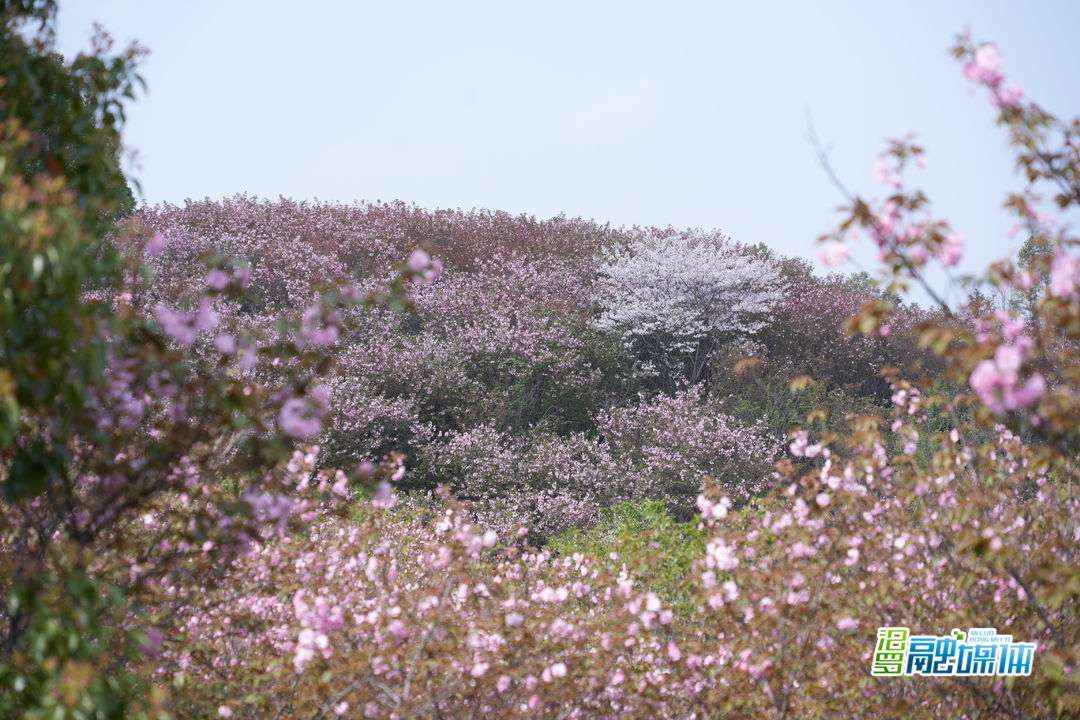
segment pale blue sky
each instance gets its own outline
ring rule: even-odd
[[[855,191],[882,196],[869,171],[885,139],[915,131],[928,152],[928,168],[911,176],[929,193],[938,214],[964,233],[980,265],[1017,248],[1003,236],[1012,219],[999,207],[1006,192],[1020,187],[1005,140],[983,95],[969,95],[958,65],[947,52],[959,30],[999,45],[1007,76],[1046,108],[1065,118],[1080,115],[1080,3],[1076,2],[757,2],[512,2],[419,2],[191,0],[180,4],[146,0],[60,0],[59,45],[66,55],[86,47],[92,21],[99,21],[121,42],[137,39],[152,51],[142,68],[150,91],[130,107],[126,143],[140,151],[137,175],[149,203],[247,194],[342,201],[400,199],[427,208],[490,208],[545,218],[560,213],[618,224],[718,228],[741,243],[763,242],[784,254],[816,258],[815,237],[835,226],[841,196],[829,183],[804,137],[808,107],[839,175]]]

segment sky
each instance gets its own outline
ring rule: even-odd
[[[140,68],[149,90],[129,106],[124,143],[139,152],[131,170],[149,204],[245,195],[342,202],[402,200],[426,208],[487,208],[544,219],[563,213],[613,225],[719,229],[733,240],[817,260],[816,238],[836,227],[844,197],[830,182],[806,137],[809,117],[845,187],[870,199],[887,194],[871,177],[871,165],[890,139],[914,133],[927,152],[927,167],[908,176],[929,195],[935,215],[966,235],[969,253],[962,268],[972,272],[1019,249],[1005,234],[1013,219],[1000,206],[1006,194],[1022,187],[1004,134],[982,92],[973,95],[948,51],[959,31],[998,45],[1009,82],[1021,82],[1030,98],[1063,119],[1080,115],[1080,2],[908,1],[735,2],[555,0],[536,2],[307,0],[304,4],[247,0],[189,0],[181,4],[147,0],[60,0],[57,49],[69,57],[88,47],[93,22],[100,22],[121,45],[136,40],[151,51]],[[857,246],[846,272],[877,267],[872,249]]]

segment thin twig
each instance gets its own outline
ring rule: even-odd
[[[1051,621],[1045,611],[1036,601],[1034,595],[1027,583],[1026,584],[1014,567],[1007,567],[1008,573],[1018,582],[1025,592],[1026,597],[1030,604],[1050,631],[1059,649],[1066,650],[1066,645],[1064,637]]]
[[[819,162],[833,184],[844,196],[853,207],[860,202],[857,197],[853,196],[837,176],[831,166],[828,156],[828,152],[822,146],[816,135],[809,109],[807,109],[807,122],[808,128],[806,138],[814,148]],[[898,254],[899,259],[912,278],[919,284],[947,317],[952,318],[954,314],[948,305],[927,282],[924,278],[905,256]]]

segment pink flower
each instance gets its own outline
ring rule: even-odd
[[[994,413],[1000,414],[1022,407],[1030,407],[1043,395],[1046,389],[1045,379],[1038,373],[1033,374],[1021,387],[1017,387],[1019,380],[1018,372],[1031,345],[1031,339],[1021,335],[1013,345],[1003,345],[999,346],[993,359],[987,359],[980,362],[970,376],[969,383],[982,402]]]
[[[510,686],[512,682],[511,678],[506,675],[500,675],[497,682],[496,687],[497,692],[501,694],[507,690]]]
[[[703,520],[718,519],[723,519],[728,514],[728,509],[731,505],[730,499],[726,497],[721,498],[715,505],[703,495],[698,495],[696,502],[697,506],[701,512],[701,516]]]
[[[439,549],[436,557],[430,565],[432,569],[439,570],[446,568],[450,563],[452,559],[452,554],[449,548],[445,546],[439,547]]]
[[[559,662],[554,664],[550,667],[551,675],[556,678],[561,678],[566,676],[568,669],[565,663]]]
[[[200,302],[200,308],[197,314],[171,311],[162,303],[158,303],[155,308],[155,315],[166,334],[185,347],[189,347],[195,343],[198,332],[216,327],[219,322],[219,318],[216,312],[212,309],[210,298],[203,295]]]
[[[889,200],[884,205],[874,228],[877,236],[876,239],[879,244],[883,243],[887,237],[891,235],[896,228],[896,224],[900,217],[899,207],[895,201]]]
[[[333,343],[339,337],[339,330],[336,317],[324,318],[322,305],[316,304],[307,308],[303,313],[301,327],[297,341],[297,345],[302,348],[308,345],[320,345]]]
[[[667,652],[668,656],[672,662],[677,662],[682,658],[681,652],[676,643],[672,641],[667,644]]]
[[[218,314],[211,308],[211,301],[209,297],[203,296],[200,302],[200,309],[194,320],[194,326],[197,331],[208,330],[212,329],[218,325],[220,320]]]
[[[152,659],[157,657],[162,646],[163,642],[163,634],[158,628],[153,628],[146,632],[147,637],[147,641],[143,649],[146,656]]]
[[[879,158],[872,164],[872,176],[876,183],[883,184],[888,184],[890,177],[890,171],[884,159]]]
[[[1054,259],[1051,268],[1049,291],[1051,295],[1062,298],[1073,298],[1077,297],[1076,283],[1078,270],[1080,266],[1080,257],[1068,255],[1059,250]]]
[[[846,263],[849,258],[847,246],[842,242],[833,240],[826,243],[819,255],[819,260],[825,265],[829,267],[834,267]]]
[[[1036,373],[1019,389],[1013,392],[1011,398],[1016,407],[1032,407],[1040,397],[1045,393],[1046,385],[1044,377],[1040,374]]]
[[[238,363],[241,369],[248,371],[255,367],[258,359],[258,351],[250,341],[245,340],[237,343],[237,351]]]
[[[1017,108],[1024,94],[1024,89],[1019,83],[1015,83],[1006,88],[1000,90],[997,96],[991,95],[990,99],[991,106],[1000,107]]]
[[[279,423],[284,433],[297,438],[304,439],[316,434],[321,430],[321,422],[318,418],[307,415],[308,411],[307,403],[302,399],[293,397],[285,402],[280,412]]]
[[[739,591],[737,586],[734,581],[729,580],[724,582],[723,586],[726,598],[729,602],[733,602],[739,598]]]
[[[803,457],[808,444],[808,437],[806,431],[794,431],[791,435],[793,441],[789,446],[792,454],[797,457]]]
[[[387,632],[396,637],[399,642],[405,640],[408,634],[408,632],[403,622],[399,619],[393,619],[387,626]]]
[[[1007,312],[999,310],[995,312],[995,316],[1001,325],[1003,337],[1009,342],[1015,342],[1022,334],[1025,327],[1025,320],[1021,317],[1013,317],[1013,315]],[[1015,367],[1019,368],[1019,361]]]
[[[216,337],[214,341],[214,344],[218,351],[227,355],[231,355],[235,353],[237,349],[237,344],[234,338],[231,335],[223,334]]]
[[[155,233],[146,246],[146,251],[150,256],[155,257],[159,255],[163,251],[165,239],[161,233]]]
[[[978,48],[974,55],[974,60],[981,69],[990,72],[996,72],[1000,69],[1001,61],[999,53],[996,47],[992,44],[987,43]]]
[[[963,257],[965,250],[965,238],[962,233],[956,232],[948,235],[940,247],[938,253],[938,258],[945,266],[954,266],[958,264]]]
[[[610,682],[611,685],[615,686],[619,685],[623,683],[626,677],[624,672],[620,667],[612,676]]]
[[[963,65],[963,73],[967,79],[995,86],[1003,80],[1003,76],[1000,72],[1001,60],[996,46],[989,44],[983,44],[974,54],[974,58]]]
[[[432,258],[428,253],[420,249],[416,249],[410,256],[407,262],[408,266],[413,272],[417,273],[421,276],[413,280],[418,285],[427,285],[431,283],[438,277],[442,270],[443,266],[442,262],[437,258]]]
[[[220,291],[225,289],[228,285],[229,281],[229,275],[220,269],[214,269],[209,272],[206,277],[207,286],[214,290]]]
[[[480,678],[489,670],[490,664],[486,662],[479,662],[474,664],[470,671],[470,675],[475,678]]]
[[[227,706],[223,705],[218,707],[218,712],[219,716],[224,718],[228,718],[232,716],[232,710]]]
[[[343,701],[334,706],[334,713],[339,716],[343,716],[348,710],[350,706],[348,702]]]
[[[431,259],[429,254],[425,251],[421,249],[417,249],[412,252],[407,262],[410,269],[416,272],[420,272],[427,268]]]
[[[330,491],[339,496],[347,498],[349,496],[348,485],[348,477],[340,470],[335,473],[335,482]]]
[[[158,303],[155,308],[155,316],[165,333],[183,346],[188,347],[194,344],[197,334],[196,330],[193,326],[193,316],[187,313],[172,312],[162,303]]]
[[[312,389],[307,398],[291,398],[283,403],[279,416],[279,424],[283,432],[288,435],[300,439],[305,439],[317,434],[322,430],[322,419],[329,413],[328,390],[324,385]]]
[[[372,506],[378,509],[385,510],[393,508],[398,503],[398,497],[389,482],[382,480],[377,487],[372,500]]]
[[[807,602],[810,597],[809,592],[805,590],[790,591],[786,599],[787,604],[795,605]]]
[[[822,507],[826,507],[830,502],[830,496],[826,493],[822,492],[817,495],[815,500],[818,505]]]
[[[849,616],[845,616],[837,622],[837,627],[842,631],[847,631],[856,629],[858,626],[858,622]]]
[[[314,658],[315,650],[315,631],[309,628],[305,628],[300,632],[296,646],[294,657],[294,665],[297,672],[302,672],[307,663]]]
[[[434,258],[431,263],[431,266],[423,274],[425,280],[427,284],[432,283],[439,276],[442,271],[443,267],[442,261],[438,258]]]

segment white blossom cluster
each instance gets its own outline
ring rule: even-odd
[[[768,313],[782,297],[781,277],[775,265],[767,260],[746,254],[735,247],[712,239],[696,238],[687,234],[672,234],[667,236],[641,235],[627,246],[615,249],[600,267],[602,313],[596,324],[602,330],[620,334],[629,346],[642,339],[667,352],[695,352],[704,339],[733,334],[740,335],[752,334],[766,325]]]

